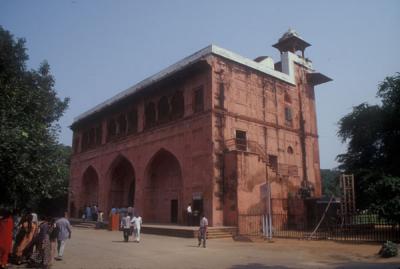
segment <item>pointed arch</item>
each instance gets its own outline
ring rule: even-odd
[[[85,169],[85,171],[82,177],[82,199],[81,206],[88,205],[97,205],[98,203],[99,180],[98,174],[95,168],[91,165]]]
[[[135,170],[132,164],[126,157],[122,155],[118,155],[111,164],[108,173],[108,177],[110,185],[108,203],[108,208],[110,209],[113,207],[121,208],[124,207],[133,206],[135,201],[136,183]]]
[[[182,201],[182,171],[181,166],[176,156],[169,151],[161,148],[157,153],[155,153],[148,163],[145,171],[145,191],[144,212],[145,216],[150,222],[169,223],[182,223],[182,212],[183,208]]]

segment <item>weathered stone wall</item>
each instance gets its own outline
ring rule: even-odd
[[[219,57],[214,57],[213,66],[213,104],[214,108],[213,119],[214,154],[219,155],[224,142],[231,151],[235,146],[236,130],[245,131],[249,142],[247,150],[263,158],[258,159],[252,155],[238,155],[238,173],[237,203],[239,212],[249,212],[263,204],[259,191],[259,185],[268,181],[271,182],[272,198],[281,199],[286,199],[290,196],[296,196],[302,181],[305,177],[303,171],[307,171],[307,180],[312,183],[315,189],[314,195],[320,195],[320,182],[317,131],[314,95],[314,89],[306,83],[304,67],[295,64],[297,86],[291,85]],[[301,113],[303,114],[305,138],[305,155],[302,150],[301,125]],[[275,168],[270,162],[270,155],[278,157]],[[274,212],[283,212],[287,209],[277,205]],[[225,193],[225,202],[229,205],[234,202],[226,198],[232,195]],[[286,109],[291,111],[290,120],[288,120]],[[231,176],[225,175],[225,181],[229,181]],[[303,170],[303,158],[305,159],[306,166]],[[248,186],[255,186],[250,193]],[[233,221],[224,220],[227,224]],[[218,168],[214,174],[218,175]],[[232,214],[225,213],[226,217]],[[265,168],[266,164],[270,165]]]
[[[90,122],[74,131],[74,138],[80,138],[84,130],[88,129],[92,125],[101,124],[103,132],[101,145],[82,152],[78,144],[77,151],[72,157],[70,185],[71,191],[69,199],[75,206],[75,215],[85,202],[82,194],[88,191],[83,189],[83,175],[90,166],[98,175],[98,207],[108,213],[111,207],[110,194],[112,187],[112,169],[122,160],[127,160],[134,170],[135,190],[134,201],[130,201],[142,216],[147,216],[159,222],[169,222],[171,213],[168,206],[161,208],[152,207],[146,196],[152,191],[150,182],[154,172],[162,178],[162,172],[169,173],[167,171],[148,171],[153,159],[160,151],[166,151],[178,161],[182,180],[179,184],[180,190],[166,188],[165,191],[157,192],[158,199],[169,205],[171,199],[178,199],[178,223],[184,223],[184,211],[188,203],[192,202],[192,196],[194,192],[201,193],[204,201],[204,210],[206,214],[212,215],[212,177],[213,167],[211,133],[211,86],[209,76],[209,69],[202,72],[193,73],[189,76],[174,83],[174,87],[182,91],[184,95],[184,114],[182,118],[159,124],[149,129],[144,129],[144,106],[150,99],[156,102],[160,97],[174,91],[168,88],[149,89],[150,95],[133,100],[129,103],[116,108],[104,117],[94,122]],[[138,112],[138,132],[118,137],[110,141],[106,141],[107,133],[107,119],[128,110],[130,105],[136,105]],[[204,107],[203,112],[193,113],[193,91],[202,86],[204,91]],[[161,165],[162,170],[167,168]]]

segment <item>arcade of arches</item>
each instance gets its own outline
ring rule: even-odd
[[[181,167],[177,158],[167,150],[161,149],[148,161],[144,174],[144,181],[142,186],[136,186],[136,179],[135,170],[131,162],[124,157],[120,156],[113,161],[104,180],[100,179],[95,169],[90,165],[83,174],[82,181],[82,191],[80,195],[81,209],[86,205],[103,205],[105,208],[99,208],[107,212],[113,207],[120,208],[137,205],[139,213],[146,219],[146,222],[165,223],[184,223],[183,208],[182,187],[183,183]],[[102,197],[99,193],[99,182],[107,188],[106,192],[105,201],[101,201]],[[136,199],[141,199],[142,201],[135,200],[135,191],[140,191],[143,195],[137,196]]]

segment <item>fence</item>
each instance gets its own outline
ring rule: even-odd
[[[369,241],[382,242],[388,240],[396,242],[400,242],[400,228],[399,224],[391,223],[373,214],[358,214],[342,216],[338,215],[334,216],[327,216],[322,222],[318,229],[313,233],[319,219],[311,220],[303,215],[272,214],[272,233],[274,237],[296,238],[300,239],[304,238],[337,240],[342,241]],[[260,214],[239,214],[238,222],[239,234],[249,236],[263,236],[263,219],[264,215]]]

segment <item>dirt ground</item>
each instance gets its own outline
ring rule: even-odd
[[[376,255],[381,245],[375,244],[361,244],[339,243],[328,241],[311,241],[280,239],[276,239],[271,243],[265,241],[253,242],[234,241],[230,239],[212,239],[207,242],[207,248],[198,248],[196,239],[179,238],[144,234],[140,243],[135,243],[131,241],[127,243],[123,242],[122,233],[99,230],[82,229],[74,228],[71,240],[67,242],[63,261],[55,261],[53,269],[112,269],[161,268],[189,268],[196,269],[205,268],[209,269],[213,268],[246,269],[254,268],[261,269],[324,268],[391,268],[396,269],[400,268],[400,258],[381,259]],[[24,268],[25,266],[15,267],[11,268]]]

